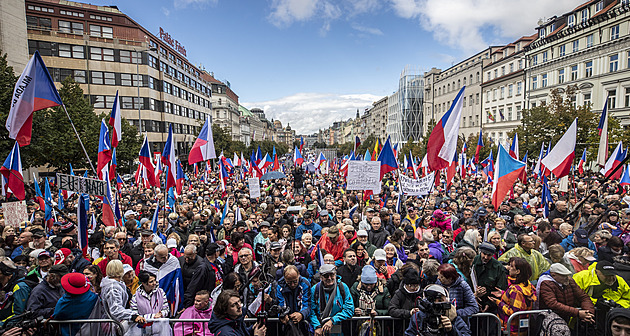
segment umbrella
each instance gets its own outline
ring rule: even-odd
[[[286,175],[283,173],[279,171],[272,171],[265,173],[260,179],[261,181],[268,180],[279,179],[286,178]]]

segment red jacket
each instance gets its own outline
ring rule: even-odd
[[[103,277],[105,277],[107,273],[106,272],[107,263],[111,260],[106,257],[100,261],[97,265],[101,270]],[[119,252],[119,259],[117,260],[121,260],[123,264],[127,264],[132,267],[133,267],[131,257],[122,252]]]

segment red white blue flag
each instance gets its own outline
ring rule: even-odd
[[[430,171],[436,171],[448,167],[452,160],[457,150],[457,143],[459,131],[462,107],[462,100],[465,89],[464,85],[455,98],[450,108],[438,122],[431,133],[427,146],[427,158]]]

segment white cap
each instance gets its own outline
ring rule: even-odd
[[[131,266],[127,264],[123,264],[123,274],[126,274],[131,271],[133,272],[134,271],[132,267],[133,266]]]
[[[552,273],[556,273],[562,275],[572,275],[572,272],[563,265],[559,263],[555,263],[551,265],[549,270],[551,274]]]
[[[167,240],[167,244],[166,244],[168,248],[175,248],[177,247],[177,243],[175,239],[172,238]]]
[[[385,261],[387,260],[386,255],[386,251],[385,253],[384,249],[377,249],[376,251],[375,249],[373,256],[375,258],[373,259],[378,261],[379,260]]]
[[[358,230],[357,232],[357,236],[368,236],[368,234],[366,230]]]

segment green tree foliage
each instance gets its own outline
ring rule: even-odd
[[[550,141],[553,147],[566,131],[576,117],[578,118],[578,124],[576,154],[576,161],[580,158],[583,150],[587,148],[589,160],[596,158],[599,139],[597,128],[599,122],[600,112],[594,112],[590,105],[574,106],[571,99],[577,92],[577,86],[568,86],[563,93],[556,89],[551,91],[550,103],[523,111],[523,117],[520,126],[507,134],[511,138],[516,131],[519,136],[519,148],[522,153],[529,151],[531,157],[537,157],[543,142],[548,146]],[[609,118],[609,143],[612,150],[620,140],[627,141],[629,136],[622,131],[618,121],[613,118]]]
[[[229,131],[221,127],[217,124],[212,125],[213,138],[215,149],[218,156],[222,150],[226,157],[232,158],[235,152],[239,157],[242,152],[245,159],[249,159],[252,151],[257,150],[259,145],[264,156],[266,152],[271,156],[273,152],[273,147],[275,146],[277,155],[280,156],[285,154],[289,151],[289,147],[286,144],[268,140],[258,141],[252,141],[249,147],[242,142],[233,140]]]
[[[497,158],[497,147],[493,141],[492,142],[486,133],[482,134],[482,139],[484,146],[480,150],[479,158],[479,162],[483,161],[484,159],[488,157],[492,150],[494,160]],[[466,155],[468,159],[474,156],[475,154],[478,141],[478,133],[470,136],[466,139],[467,149]],[[463,144],[461,137],[458,143],[458,148],[460,152]],[[518,153],[522,156],[525,152],[521,148]]]
[[[33,126],[31,144],[21,148],[22,162],[24,168],[44,166],[67,172],[71,163],[76,170],[91,169],[66,113],[61,106],[35,112],[33,116]],[[80,87],[71,77],[67,77],[62,83],[59,93],[73,122],[94,165],[96,167],[101,117],[109,118],[106,114],[99,116],[95,114],[93,108]],[[2,126],[0,130],[0,150],[3,155],[9,152],[14,143],[12,139],[8,138],[8,132],[4,126],[9,113],[11,97],[17,77],[13,72],[12,67],[7,66],[6,54],[0,58],[0,122]],[[117,150],[117,161],[120,171],[129,171],[133,161],[137,156],[141,143],[137,129],[123,118],[122,123],[122,139]]]
[[[11,104],[11,97],[18,77],[15,76],[13,68],[7,64],[7,55],[0,52],[1,57],[0,58],[0,141],[0,156],[3,160],[10,151],[13,146],[15,141],[8,137],[8,132],[5,127],[6,122]]]

